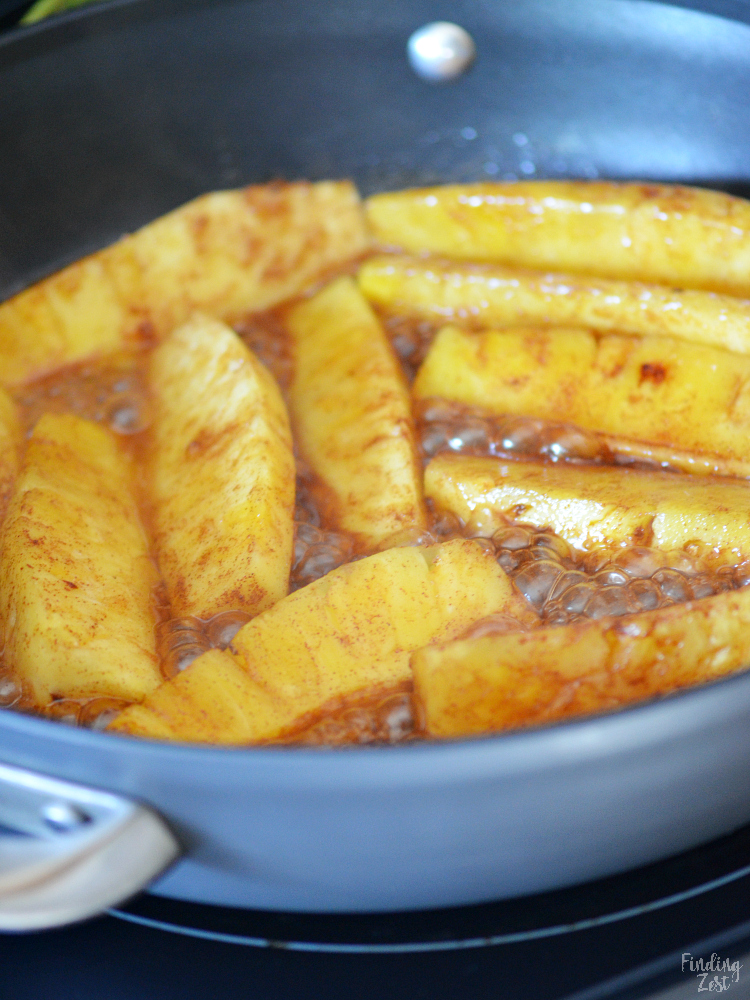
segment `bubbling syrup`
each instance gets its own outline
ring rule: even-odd
[[[353,553],[353,542],[351,536],[345,533],[324,530],[304,522],[295,522],[294,553],[290,581],[290,592],[295,591],[322,577],[334,569],[350,561]]]
[[[80,417],[104,424],[120,436],[138,435],[150,425],[151,415],[145,378],[143,353],[132,354],[123,352],[103,359],[68,366],[23,387],[16,392],[15,399],[23,425],[29,432],[44,413],[72,413]]]
[[[322,577],[335,568],[348,562],[361,553],[355,537],[350,533],[334,527],[335,519],[326,498],[324,489],[301,459],[297,459],[297,479],[294,521],[294,545],[290,579],[290,592],[295,591]]]
[[[539,458],[554,462],[563,461],[583,462],[589,464],[633,464],[632,460],[617,455],[601,436],[569,424],[552,422],[526,416],[489,414],[479,409],[443,399],[428,399],[415,402],[415,416],[419,445],[426,462],[440,453],[446,453],[514,459]],[[638,463],[651,468],[663,468],[662,464]]]
[[[523,415],[491,413],[453,401],[433,398],[416,401],[414,407],[418,445],[425,463],[440,453],[501,457],[506,460],[534,458],[552,462],[621,466],[649,471],[657,470],[680,474],[746,477],[746,465],[729,462],[704,453],[691,452],[589,430],[570,424]]]
[[[120,711],[132,703],[126,700],[109,697],[95,697],[87,699],[62,698],[54,699],[45,707],[43,714],[48,718],[70,725],[93,729],[99,731],[104,730]],[[33,708],[22,701],[16,707],[24,711],[33,712]]]
[[[709,552],[706,557],[690,554],[687,549],[664,552],[636,547],[609,552],[599,551],[588,553],[575,552],[563,539],[551,532],[521,525],[510,524],[496,532],[493,537],[498,562],[509,575],[517,589],[547,624],[562,624],[646,611],[709,596],[750,584],[750,563],[715,568],[720,554]]]
[[[5,708],[15,707],[21,702],[23,695],[23,690],[21,684],[11,673],[0,667],[0,707]]]
[[[205,652],[213,648],[222,650],[227,648],[238,631],[251,619],[252,615],[240,610],[230,610],[219,613],[206,621],[196,617],[172,618],[157,625],[157,648],[160,658],[161,671],[166,679],[170,679],[185,669],[196,659]]]
[[[293,361],[290,340],[283,323],[282,310],[270,310],[266,312],[249,314],[233,324],[233,328],[238,335],[268,369],[274,377],[282,393],[286,393],[291,383],[293,375]]]
[[[717,594],[750,585],[750,562],[730,567],[718,552],[706,552],[698,542],[671,553],[636,547],[585,553],[574,550],[554,532],[510,521],[487,538],[478,525],[464,525],[453,513],[438,510],[427,500],[428,529],[403,532],[387,545],[430,545],[456,538],[472,538],[494,556],[544,625],[552,626],[636,613]],[[630,466],[665,469],[679,475],[685,466],[647,459],[635,449],[619,451],[613,439],[568,424],[515,415],[496,415],[449,401],[430,399],[414,403],[418,443],[425,462],[442,453]],[[44,412],[67,412],[108,425],[137,455],[152,416],[144,372],[147,353],[140,351],[69,366],[18,390],[15,396],[27,433]],[[298,454],[293,560],[290,573],[290,592],[304,587],[344,564],[367,555],[354,536],[338,528],[332,500]],[[395,744],[417,737],[410,690],[404,687],[355,698],[328,708],[287,742],[311,745]],[[154,593],[157,648],[164,679],[173,678],[209,649],[226,649],[251,615],[238,609],[224,611],[209,619],[172,617],[162,583]],[[235,323],[235,331],[269,369],[285,395],[293,378],[293,357],[283,321],[284,308],[250,315]],[[407,379],[411,383],[440,324],[392,315],[380,316]],[[128,701],[96,696],[88,699],[54,698],[42,714],[68,724],[103,730]],[[34,712],[33,700],[0,659],[0,708]],[[503,634],[531,627],[506,614],[495,614],[472,624],[461,638]]]
[[[327,713],[295,737],[293,742],[309,745],[386,744],[402,743],[415,737],[415,723],[409,689],[370,696]]]
[[[428,320],[417,320],[412,317],[407,317],[380,312],[379,317],[409,384],[413,382],[419,367],[422,363],[439,328],[438,325]]]
[[[196,659],[211,648],[210,640],[204,630],[206,623],[198,618],[188,617],[184,618],[173,618],[161,623],[157,627],[157,649],[159,653],[161,670],[166,679],[170,679],[186,668]]]

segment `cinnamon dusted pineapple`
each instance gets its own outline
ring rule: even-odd
[[[54,698],[83,698],[104,695],[136,702],[158,687],[161,678],[155,649],[153,591],[158,579],[132,493],[132,466],[121,454],[112,435],[102,427],[71,415],[46,415],[39,421],[28,443],[26,455],[2,530],[0,560],[0,609],[5,628],[5,662],[20,677],[36,705],[42,709]]]
[[[368,301],[392,314],[437,323],[451,322],[472,329],[520,326],[537,323],[561,326],[584,326],[597,331],[669,337],[726,348],[744,354],[750,353],[750,300],[703,290],[675,288],[663,285],[621,281],[578,274],[530,270],[493,264],[387,254],[367,259],[358,271],[358,285]],[[744,294],[750,294],[750,284]]]
[[[205,653],[187,669],[159,688],[142,704],[135,704],[124,710],[108,727],[110,731],[161,739],[228,744],[241,744],[256,741],[259,733],[283,731],[289,720],[289,705],[260,686],[232,656],[216,648]]]
[[[471,735],[605,710],[715,677],[746,664],[748,649],[750,553],[750,304],[750,244],[749,204],[720,194],[660,186],[544,182],[461,186],[381,195],[368,199],[367,216],[383,252],[343,278],[372,241],[355,191],[349,184],[278,184],[204,196],[0,306],[0,383],[12,387],[27,426],[44,410],[69,408],[134,436],[122,449],[105,429],[70,416],[44,416],[32,435],[3,530],[0,607],[6,630],[6,663],[42,711],[78,713],[79,723],[102,726],[122,702],[132,702],[109,727],[119,733],[225,744],[399,738],[403,732],[376,726],[410,695],[429,736]],[[0,392],[0,495],[12,485],[21,440],[13,405]],[[150,594],[158,579],[133,501],[134,465],[138,492],[169,601],[159,603],[159,673]],[[61,365],[114,352],[130,375],[97,382],[98,361],[55,375]],[[233,324],[283,378],[285,398],[264,366],[224,322]],[[410,394],[407,382],[439,321],[454,321],[434,338]],[[569,465],[490,458],[498,453],[574,460]],[[612,467],[633,460],[702,476]],[[411,409],[429,464],[423,479]]]
[[[377,242],[417,253],[436,253],[463,260],[493,261],[533,268],[563,270],[611,278],[665,283],[747,296],[750,286],[750,202],[720,192],[655,184],[572,181],[530,181],[517,183],[483,183],[414,189],[373,195],[366,202],[367,217]]]
[[[603,435],[611,450],[658,462],[665,461],[689,471],[750,476],[750,358],[712,347],[661,337],[629,337],[612,334],[599,337],[584,329],[534,327],[474,333],[447,326],[438,333],[417,376],[413,389],[416,399],[439,397],[474,406],[495,414],[515,414],[571,423]]]
[[[696,478],[670,473],[603,466],[583,468],[575,464],[517,461],[443,454],[432,460],[425,471],[425,492],[439,508],[449,510],[467,524],[480,515],[486,522],[496,515],[499,524],[511,519],[551,530],[581,552],[602,549],[615,551],[629,545],[646,546],[662,551],[676,550],[695,542],[722,554],[725,563],[750,557],[750,482],[709,477]]]
[[[263,185],[203,195],[95,254],[73,264],[0,305],[0,383],[12,386],[46,373],[59,366],[126,347],[156,342],[198,310],[230,322],[247,312],[266,309],[297,294],[331,268],[338,267],[367,250],[369,240],[357,192],[352,184],[346,181]]]
[[[10,396],[4,391],[0,389],[0,519],[4,514],[8,503],[12,494],[18,470],[23,441],[22,429],[17,408]]]
[[[351,278],[344,276],[294,308],[286,318],[294,355],[294,375],[289,394],[295,434],[302,456],[321,479],[330,496],[331,513],[341,527],[355,534],[369,548],[375,548],[405,530],[421,531],[425,528],[421,475],[417,457],[409,393],[397,360],[377,319]]]
[[[750,659],[750,590],[745,589],[616,619],[606,619],[538,629],[532,632],[463,640],[419,650],[412,659],[417,710],[427,735],[446,737],[492,732],[609,710],[723,676],[746,665]]]
[[[287,597],[240,629],[226,654],[206,653],[141,706],[125,710],[109,728],[133,734],[226,742],[252,742],[279,738],[294,733],[313,717],[362,692],[394,689],[410,682],[409,654],[427,643],[459,635],[476,620],[501,612],[518,619],[519,627],[536,619],[493,558],[475,541],[457,540],[436,546],[393,548],[339,568]],[[218,720],[226,718],[225,702],[234,703],[232,724],[225,727]],[[227,661],[230,656],[247,677],[244,681]],[[214,693],[219,692],[217,716],[213,716]]]
[[[226,610],[243,610],[255,615],[287,595],[292,554],[295,474],[291,435],[285,406],[272,376],[230,328],[206,317],[197,316],[167,337],[151,356],[148,372],[154,411],[148,460],[155,548],[174,614],[207,617]]]

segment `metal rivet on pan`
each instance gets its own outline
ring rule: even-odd
[[[409,61],[416,74],[426,80],[436,82],[448,81],[456,78],[465,72],[474,60],[476,53],[474,41],[468,33],[458,25],[448,22],[434,22],[423,26],[410,36],[407,47]]]
[[[89,822],[89,817],[82,811],[72,804],[62,801],[54,801],[45,805],[42,809],[42,817],[47,826],[57,832],[69,832]]]

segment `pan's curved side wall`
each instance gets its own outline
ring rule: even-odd
[[[743,126],[750,84],[750,27],[684,9],[634,0],[529,0],[525,2],[406,0],[351,5],[347,0],[311,5],[300,0],[115,0],[0,41],[0,297],[205,190],[268,179],[354,175],[365,191],[423,181],[538,176],[635,176],[690,180],[746,190],[750,134]],[[558,729],[453,745],[342,751],[222,751],[128,741],[0,711],[0,760],[140,798],[165,813],[189,846],[192,854],[159,884],[158,892],[210,902],[287,909],[383,909],[456,904],[546,889],[626,869],[690,847],[750,821],[750,675],[643,708]],[[454,85],[431,87],[411,74],[403,53],[412,29],[445,16],[461,22],[475,37],[479,53],[475,67]]]

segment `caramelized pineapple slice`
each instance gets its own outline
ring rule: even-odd
[[[722,676],[747,665],[750,660],[750,589],[746,589],[630,616],[461,641],[420,650],[412,657],[417,711],[426,734],[440,737],[463,736],[553,721],[567,717],[608,710]]]
[[[424,529],[425,521],[409,394],[398,364],[380,324],[350,278],[341,278],[292,310],[286,319],[294,349],[294,376],[289,395],[296,439],[303,456],[333,496],[332,513],[340,526],[356,534],[371,549],[404,529]]]
[[[700,541],[710,548],[725,550],[726,558],[735,560],[750,556],[750,484],[740,480],[687,477],[670,473],[638,471],[614,467],[582,467],[572,465],[441,455],[432,460],[425,471],[425,492],[439,508],[451,511],[466,523],[479,517],[500,522],[505,517],[552,530],[574,547],[584,550],[642,545],[666,551],[684,547],[688,542]]]
[[[0,567],[0,607],[5,625],[5,655],[7,664],[19,675],[39,708],[45,707],[53,698],[107,696],[137,701],[156,688],[161,681],[156,654],[152,594],[157,578],[131,492],[131,469],[108,430],[71,415],[44,415],[33,432],[3,528]]]
[[[374,195],[366,201],[367,217],[376,240],[383,246],[397,246],[409,252],[433,252],[460,259],[486,260],[534,268],[564,270],[616,278],[657,282],[744,295],[750,290],[750,202],[719,192],[661,185],[574,181],[534,181],[517,183],[484,183],[417,189]]]
[[[155,548],[174,614],[207,617],[232,608],[258,613],[287,594],[292,551],[295,472],[290,431],[285,406],[273,378],[232,330],[217,321],[198,316],[172,333],[151,355],[148,377],[154,401],[154,417],[149,458]]]
[[[322,274],[365,251],[369,241],[356,189],[348,182],[301,183],[268,185],[204,195],[96,254],[74,264],[0,305],[0,381],[6,385],[18,384],[61,365],[130,345],[159,339],[199,309],[229,322],[247,312],[266,309],[299,293]]]
[[[393,314],[409,316],[419,320],[447,321],[475,329],[533,324],[584,325],[597,331],[664,336],[726,348],[741,353],[750,353],[750,301],[700,290],[673,289],[659,285],[532,271],[489,264],[455,262],[391,255],[374,256],[363,264],[358,273],[359,287],[368,300]]]
[[[718,349],[661,337],[641,338],[609,335],[597,338],[586,330],[529,328],[472,334],[448,326],[439,332],[415,380],[414,391],[416,398],[440,397],[483,408],[494,414],[516,414],[571,423],[613,437],[612,447],[641,457],[667,460],[693,471],[750,476],[750,358]]]
[[[204,654],[184,671],[153,693],[144,704],[133,705],[121,712],[108,727],[108,731],[153,738],[222,744],[239,744],[252,742],[258,729],[284,725],[288,720],[288,706],[250,678],[245,670],[228,654],[215,649]]]
[[[456,637],[476,620],[502,611],[526,624],[538,621],[493,558],[474,541],[458,540],[427,548],[393,548],[340,568],[289,596],[240,629],[229,648],[249,680],[240,682],[227,663],[214,675],[215,655],[206,653],[166,685],[137,712],[127,710],[112,727],[140,735],[160,735],[157,728],[168,724],[173,739],[215,739],[224,724],[227,700],[243,718],[226,723],[226,742],[246,742],[274,739],[299,731],[316,715],[357,693],[399,686],[410,679],[410,652],[433,641]],[[214,690],[221,690],[215,719],[212,699]]]

